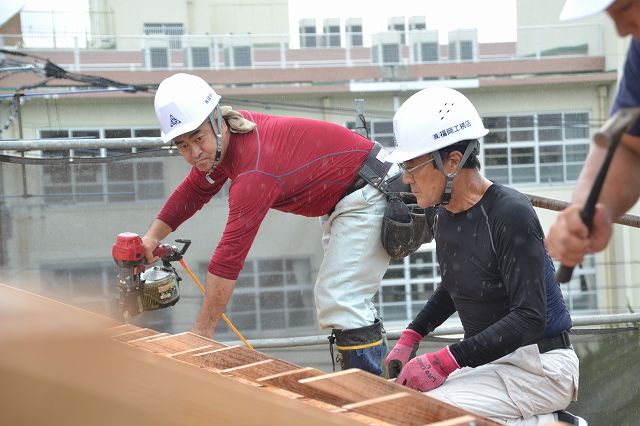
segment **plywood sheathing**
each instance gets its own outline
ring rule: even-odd
[[[242,347],[230,347],[218,342],[184,333],[173,335],[127,325],[35,295],[0,285],[0,310],[4,319],[0,323],[0,395],[3,422],[10,424],[45,424],[52,426],[73,424],[157,426],[187,424],[195,426],[209,424],[258,425],[288,424],[310,426],[350,425],[359,424],[384,425],[466,424],[470,415],[476,425],[490,425],[494,423],[367,373],[356,370],[330,374],[314,369],[305,369]]]
[[[122,325],[112,320],[0,284],[0,378],[0,404],[2,424],[60,426],[89,424],[93,426],[122,425],[149,426],[226,424],[235,426],[288,425],[321,426],[352,426],[355,422],[349,416],[334,414],[297,399],[288,398],[259,386],[249,386],[234,378],[214,373],[116,341],[110,336],[121,335],[115,327]]]

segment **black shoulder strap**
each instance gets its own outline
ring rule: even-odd
[[[368,183],[381,191],[386,193],[385,189],[386,185],[384,178],[393,165],[394,164],[383,160],[388,154],[379,143],[374,141],[374,145],[358,173],[358,175],[364,179]]]

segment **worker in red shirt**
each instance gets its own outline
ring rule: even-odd
[[[319,327],[332,330],[342,368],[359,368],[379,375],[386,350],[384,330],[372,301],[391,258],[381,244],[381,222],[387,201],[383,193],[359,177],[359,172],[364,163],[378,162],[390,173],[399,173],[399,167],[383,161],[386,151],[359,134],[337,124],[302,118],[282,117],[221,107],[219,95],[201,78],[187,74],[175,74],[161,82],[155,96],[155,109],[162,131],[163,142],[173,142],[192,169],[171,195],[143,238],[147,262],[155,261],[152,251],[161,241],[204,206],[229,179],[229,213],[226,227],[209,263],[204,298],[191,332],[211,338],[231,296],[248,252],[269,209],[311,217],[322,217],[324,258],[318,272],[314,293]]]

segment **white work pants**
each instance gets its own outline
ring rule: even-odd
[[[324,258],[319,270],[315,287],[315,300],[319,324],[322,329],[351,329],[372,325],[377,315],[372,299],[378,290],[391,258],[382,247],[381,238],[382,220],[387,198],[382,192],[367,184],[361,189],[349,194],[337,203],[332,214],[320,218],[323,229],[322,241],[324,252]]]
[[[579,361],[574,351],[569,349],[559,349],[540,354],[537,345],[529,345],[521,348],[508,355],[488,364],[474,368],[465,367],[452,373],[442,386],[426,393],[428,395],[458,406],[504,424],[523,426],[540,426],[555,422],[554,411],[565,409],[571,401],[577,400],[579,376]]]

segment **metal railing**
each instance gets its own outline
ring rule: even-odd
[[[601,25],[593,24],[529,27],[518,28],[516,40],[497,43],[483,43],[478,39],[476,30],[456,30],[440,35],[431,31],[388,31],[371,34],[347,32],[324,34],[178,34],[116,35],[107,30],[112,24],[106,23],[97,28],[92,25],[67,27],[23,26],[23,34],[3,35],[5,47],[31,51],[51,58],[57,64],[77,70],[149,70],[265,68],[274,69],[337,66],[345,67],[459,63],[505,60],[536,60],[553,57],[601,56],[603,52],[603,35]],[[110,22],[87,15],[87,19]],[[355,39],[359,45],[353,45]]]
[[[306,346],[327,345],[328,341],[326,333],[323,335],[305,336],[286,338],[256,339],[249,341],[253,348],[260,349],[288,348]],[[632,327],[637,329],[640,322],[640,314],[615,314],[613,315],[579,316],[572,319],[573,327],[600,326],[622,324],[636,324]],[[463,335],[464,331],[462,325],[440,326],[433,332],[425,338]],[[396,330],[394,331],[387,331],[386,336],[388,340],[397,340],[400,336],[403,330]],[[241,344],[241,341],[229,341],[229,345]]]

